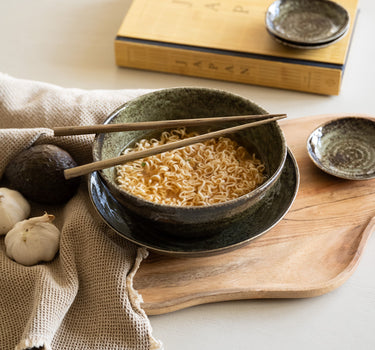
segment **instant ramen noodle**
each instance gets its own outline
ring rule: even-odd
[[[246,149],[235,141],[227,137],[220,137],[210,140],[145,158],[125,163],[116,167],[116,182],[124,190],[134,195],[156,203],[177,206],[202,206],[216,204],[237,198],[255,189],[265,181],[265,166],[254,154],[250,155]],[[143,150],[198,135],[196,132],[188,133],[184,127],[170,131],[163,132],[159,138],[143,139],[136,143],[134,147],[125,149],[124,154]]]

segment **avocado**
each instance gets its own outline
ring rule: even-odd
[[[18,154],[7,166],[4,173],[5,179],[10,187],[22,193],[25,197],[34,202],[46,204],[60,204],[69,200],[76,192],[80,182],[79,178],[66,180],[63,173],[65,169],[77,166],[77,164],[68,152],[58,146],[50,144],[32,146]]]

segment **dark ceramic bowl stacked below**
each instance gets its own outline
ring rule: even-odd
[[[350,20],[347,10],[340,5],[332,1],[324,0],[278,0],[271,4],[266,13],[266,28],[270,35],[279,43],[291,47],[301,49],[313,49],[322,48],[332,44],[342,39],[348,31]]]
[[[152,202],[133,195],[119,188],[115,180],[115,167],[109,168],[92,174],[89,180],[89,191],[94,205],[104,220],[122,236],[136,243],[161,253],[189,256],[209,255],[233,249],[268,231],[285,215],[294,199],[298,188],[299,180],[298,168],[292,154],[288,150],[284,136],[276,121],[243,130],[230,136],[251,152],[256,154],[265,165],[267,178],[263,184],[254,190],[238,198],[218,204],[194,207],[165,205]],[[253,114],[266,114],[266,111],[248,99],[220,90],[200,88],[174,88],[161,90],[144,95],[131,101],[112,113],[105,123],[115,123],[198,118]],[[142,138],[159,135],[161,131],[141,130],[101,134],[96,135],[93,147],[93,160],[107,159],[118,156],[129,145]],[[205,127],[193,128],[201,133],[238,125],[234,123]]]

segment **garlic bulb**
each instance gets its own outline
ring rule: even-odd
[[[55,225],[51,223],[54,219],[54,215],[50,215],[46,213],[43,216],[31,218],[17,223],[6,235],[5,240],[6,253],[8,257],[23,265],[30,266],[42,261],[49,261],[53,259],[57,252],[59,247],[60,231]]]
[[[2,187],[0,190],[0,235],[4,235],[18,222],[25,219],[29,216],[30,212],[30,206],[27,200],[17,191]]]

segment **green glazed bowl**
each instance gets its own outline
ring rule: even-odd
[[[146,229],[155,234],[196,238],[214,234],[236,221],[245,210],[259,202],[274,185],[282,172],[287,153],[287,148],[284,136],[277,122],[271,122],[235,133],[230,136],[257,156],[265,164],[267,179],[262,185],[247,194],[235,199],[219,204],[195,207],[187,207],[158,204],[133,195],[119,188],[115,181],[115,167],[110,168],[99,171],[101,179],[115,198],[128,210],[133,222],[135,229],[142,223],[142,229]],[[213,89],[188,87],[159,90],[134,99],[120,107],[109,116],[104,124],[131,122],[199,118],[252,114],[266,114],[266,111],[254,103],[242,97],[223,91]],[[142,138],[160,135],[161,131],[138,130],[132,131],[101,134],[96,135],[93,146],[93,160],[97,161],[119,156],[125,148]],[[238,125],[238,123],[227,123],[223,126],[210,126],[211,131],[223,128]],[[189,128],[203,133],[208,131],[208,127]]]

